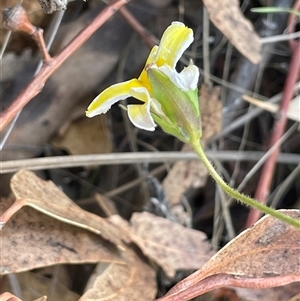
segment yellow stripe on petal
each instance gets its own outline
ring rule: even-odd
[[[159,47],[156,58],[156,65],[159,67],[165,64],[169,65],[171,68],[175,68],[176,65],[183,53],[190,45],[194,41],[193,35],[193,31],[180,22],[173,22],[165,31],[161,39]]]
[[[147,73],[145,69],[148,65],[156,64],[155,63],[158,47],[156,44],[152,49],[148,57],[146,62],[145,67],[141,73],[138,79],[146,86],[149,91],[150,89],[150,82],[149,82]]]
[[[92,102],[87,109],[86,114],[87,117],[93,117],[97,115],[106,113],[110,108],[113,104],[123,99],[125,99],[131,96],[130,91],[133,88],[145,88],[140,81],[136,79],[133,79],[128,81],[116,84],[109,87],[99,94]]]

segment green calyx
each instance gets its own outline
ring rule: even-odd
[[[152,112],[152,116],[155,121],[166,133],[170,134],[187,143],[198,140],[199,142],[201,135],[201,125],[200,112],[198,98],[198,90],[183,91],[172,82],[166,75],[156,68],[149,68],[147,71],[152,90],[153,95],[160,104],[164,115],[159,115]]]

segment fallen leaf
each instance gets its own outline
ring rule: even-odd
[[[239,1],[235,0],[223,0],[219,1],[211,0],[202,0],[209,14],[210,19],[215,26],[221,31],[238,50],[254,64],[258,64],[261,59],[261,41],[259,37],[255,32],[252,24],[245,18],[240,9],[239,5],[240,5]]]
[[[181,201],[183,194],[187,192],[190,189],[196,189],[205,185],[208,173],[206,168],[200,160],[195,161],[177,161],[169,172],[162,184],[167,198],[171,207],[177,204]],[[215,87],[210,89],[207,85],[203,84],[201,87],[200,96],[200,102],[202,126],[202,135],[201,139],[202,145],[205,145],[206,141],[221,130],[222,122],[222,105],[219,99],[220,91],[220,87]],[[192,148],[188,144],[184,144],[182,151],[192,151]]]
[[[166,196],[170,206],[171,207],[177,204],[181,201],[184,194],[190,189],[196,189],[205,185],[207,178],[208,173],[206,168],[200,160],[186,161],[180,161],[175,162],[168,174],[163,181],[162,185]],[[185,143],[181,151],[186,152],[192,151],[191,147]]]
[[[296,228],[270,216],[266,216],[261,219],[251,228],[244,231],[216,254],[199,270],[183,280],[173,287],[167,294],[167,295],[158,300],[167,301],[188,300],[216,288],[226,285],[241,287],[262,288],[278,286],[297,281],[300,281],[300,262],[299,258],[300,250],[300,231]],[[300,220],[300,210],[280,210],[281,212]]]
[[[143,253],[163,269],[167,276],[171,278],[175,276],[175,272],[181,270],[195,270],[204,264],[211,256],[211,245],[205,240],[207,239],[205,234],[199,231],[187,228],[164,218],[153,215],[147,212],[143,212],[141,213],[134,213],[130,221],[131,223],[131,240],[140,247]]]
[[[8,221],[11,216],[24,206],[29,206],[43,213],[61,221],[83,228],[95,233],[112,242],[121,248],[121,242],[118,236],[118,229],[99,216],[88,212],[82,209],[78,206],[70,199],[51,181],[45,181],[39,178],[32,172],[24,170],[20,170],[11,178],[11,188],[16,198],[15,203],[0,217],[0,221],[4,224]]]
[[[267,102],[268,101],[262,101],[249,96],[244,94],[243,99],[256,106],[269,112],[273,113],[277,113],[279,109],[279,105]],[[300,97],[297,97],[290,101],[287,113],[287,117],[292,120],[300,122]]]
[[[199,95],[200,105],[201,117],[202,133],[201,140],[202,144],[206,144],[206,141],[213,136],[221,131],[222,125],[222,102],[220,101],[220,97],[221,87],[217,86],[211,88],[204,84],[202,84],[200,91],[200,97]]]
[[[133,250],[127,247],[123,257],[126,258],[126,265],[124,265],[113,263],[108,266],[98,265],[93,278],[88,285],[89,287],[82,297],[77,301],[141,301],[139,300],[148,301],[153,301],[156,295],[156,274],[153,268],[139,255]]]
[[[0,233],[1,237],[1,259],[0,274],[4,274],[20,272],[50,265],[65,263],[108,262],[116,262],[120,264],[124,264],[120,251],[112,244],[105,240],[100,236],[80,228],[59,221],[41,213],[29,207],[25,207],[13,216],[7,223]],[[12,200],[8,199],[1,201],[1,210],[6,210],[11,204]]]
[[[71,120],[69,125],[66,130],[62,134],[54,136],[51,141],[51,142],[55,147],[64,149],[68,151],[71,155],[92,154],[107,153],[112,151],[112,144],[110,138],[110,134],[106,122],[106,115],[102,115],[98,118],[94,118],[90,119],[85,116],[81,116],[81,118],[74,116],[75,120]],[[81,113],[83,114],[86,108],[79,107]]]

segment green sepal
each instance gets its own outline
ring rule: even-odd
[[[189,138],[184,132],[182,129],[175,126],[171,123],[167,122],[166,120],[161,118],[155,114],[152,113],[151,115],[155,122],[161,127],[164,132],[173,136],[186,143],[190,142],[189,141]]]
[[[183,91],[172,82],[166,75],[156,68],[149,68],[147,71],[153,94],[155,98],[161,105],[163,111],[170,123],[163,122],[166,118],[161,117],[162,121],[160,122],[155,120],[158,124],[163,123],[162,129],[167,132],[186,142],[199,140],[201,136],[201,124],[200,111],[198,101],[198,96],[197,89],[188,91]],[[174,134],[170,132],[171,130]]]

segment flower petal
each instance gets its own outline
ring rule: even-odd
[[[198,82],[199,78],[199,70],[197,66],[191,64],[188,67],[184,68],[179,74],[175,69],[171,69],[168,65],[164,65],[158,68],[159,70],[169,77],[170,80],[179,88],[183,91],[195,90],[197,87]]]
[[[138,79],[146,86],[149,91],[151,90],[150,85],[150,81],[149,83],[148,76],[146,71],[146,67],[155,63],[157,51],[158,50],[158,46],[156,44],[152,49],[147,59],[145,66]]]
[[[134,125],[135,126],[141,129],[150,131],[154,131],[156,125],[150,113],[150,102],[147,102],[141,105],[129,105],[127,106],[128,110],[128,115],[130,120]]]
[[[148,91],[145,87],[134,87],[130,89],[130,95],[135,98],[140,100],[145,103],[141,105],[129,105],[127,106],[128,110],[128,114],[129,118],[134,125],[139,128],[150,131],[154,131],[156,125],[151,115],[150,110],[152,101],[150,95]]]
[[[99,94],[92,102],[87,109],[86,114],[87,117],[93,117],[100,114],[106,113],[114,103],[131,96],[130,91],[133,88],[141,88],[141,87],[145,89],[141,82],[136,79],[133,79],[128,81],[116,84],[109,87]]]
[[[193,30],[187,27],[181,22],[173,22],[165,31],[161,39],[158,51],[157,52],[155,64],[159,67],[165,64],[169,65],[170,67],[174,69],[178,61],[184,52],[194,40],[193,35]]]

